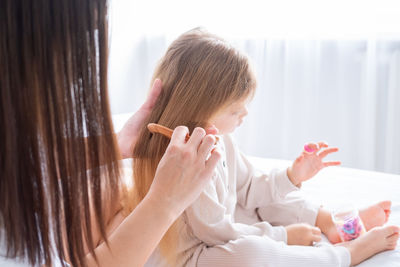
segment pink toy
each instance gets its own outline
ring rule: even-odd
[[[305,146],[304,144],[304,150],[307,152],[311,153],[317,150],[310,147],[310,146],[306,144]]]

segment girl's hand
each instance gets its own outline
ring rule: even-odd
[[[185,143],[185,138],[188,132],[187,126],[179,126],[174,131],[169,145],[157,168],[154,180],[147,196],[157,203],[164,205],[171,211],[173,216],[178,216],[191,204],[197,199],[205,186],[210,180],[213,174],[215,167],[221,156],[218,150],[213,150],[215,141],[214,135],[206,134],[205,130],[201,128],[195,128],[188,141]],[[208,133],[217,134],[216,127],[207,129]]]
[[[313,242],[317,242],[321,241],[321,231],[318,227],[314,227],[310,225],[304,223],[300,223],[298,224],[292,224],[285,227],[287,234],[287,244],[290,245],[295,245],[308,246],[313,245]]]
[[[132,157],[132,152],[137,140],[140,128],[143,122],[148,116],[152,110],[159,95],[162,89],[162,84],[160,79],[155,79],[155,80],[149,95],[146,100],[136,113],[131,116],[122,129],[117,135],[117,140],[121,155],[123,159]]]
[[[339,161],[335,161],[323,162],[323,160],[326,156],[330,154],[338,151],[338,148],[328,148],[327,144],[323,142],[319,142],[318,144],[310,143],[305,145],[305,150],[308,150],[310,152],[303,151],[301,155],[293,162],[292,166],[288,168],[287,173],[288,177],[294,185],[299,186],[302,182],[307,180],[311,178],[315,175],[322,169],[329,166],[336,166],[342,163]]]

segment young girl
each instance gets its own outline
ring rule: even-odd
[[[327,148],[327,144],[309,145],[316,151],[309,153],[304,151],[287,170],[273,171],[269,175],[257,173],[247,159],[240,153],[229,135],[234,129],[240,125],[247,113],[246,105],[255,94],[256,80],[246,57],[214,35],[195,29],[184,34],[172,43],[157,68],[154,75],[163,81],[163,89],[152,112],[146,121],[134,150],[134,189],[125,201],[125,208],[130,210],[147,194],[157,166],[170,140],[160,134],[152,134],[144,127],[148,122],[158,123],[173,129],[179,125],[186,125],[193,136],[204,136],[204,131],[196,127],[207,127],[214,125],[222,136],[216,146],[223,155],[212,180],[194,204],[192,204],[167,232],[160,244],[161,265],[186,266],[347,266],[356,264],[381,251],[394,248],[397,242],[399,229],[395,226],[377,227],[355,240],[347,243],[341,243],[336,246],[326,245],[308,246],[320,240],[321,230],[332,243],[338,243],[339,239],[329,211],[288,193],[299,190],[302,182],[311,178],[321,169],[328,166],[341,164],[337,162],[323,162],[323,157],[338,150],[334,148]],[[386,223],[390,207],[390,202],[383,202],[359,212],[368,230]],[[253,221],[246,223],[238,223],[236,211],[256,214],[258,209],[262,210],[261,215],[269,221]]]

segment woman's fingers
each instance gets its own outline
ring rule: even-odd
[[[212,126],[207,126],[209,127],[205,128],[206,133],[208,134],[217,135],[219,131],[215,126],[216,125],[210,125]]]
[[[177,126],[173,132],[171,139],[170,145],[172,144],[181,145],[179,144],[184,144],[185,142],[186,137],[189,131],[187,127],[185,126]]]
[[[185,142],[187,136],[189,132],[187,126],[177,126],[174,131],[171,138],[171,144],[181,145],[186,143],[186,144],[191,151],[197,155],[200,159],[205,161],[207,157],[213,148],[215,143],[215,137],[212,135],[206,135],[206,131],[202,128],[199,127],[195,128],[190,136],[189,141]],[[207,129],[207,131],[212,132],[217,132],[216,128],[210,129],[212,130]]]
[[[129,158],[133,156],[132,152],[135,145],[138,137],[138,133],[142,127],[143,123],[148,116],[152,110],[160,93],[162,90],[162,84],[160,79],[156,79],[151,90],[149,95],[146,100],[135,114],[130,117],[121,130],[117,135],[118,145],[119,146],[122,158]]]
[[[150,110],[154,107],[156,101],[162,90],[162,84],[161,80],[157,78],[154,82],[151,90],[147,98],[145,103],[142,106],[143,109]]]
[[[218,150],[211,152],[211,156],[206,160],[214,145],[215,137],[211,135],[205,136],[205,130],[200,128],[196,128],[191,135],[190,139],[186,143],[186,138],[189,132],[187,127],[183,126],[177,126],[173,132],[170,143],[165,154],[164,154],[157,167],[156,173],[151,187],[151,191],[160,198],[164,198],[168,199],[172,209],[175,214],[181,214],[181,212],[197,199],[207,183],[212,177],[213,172],[221,156]]]
[[[200,159],[205,161],[213,148],[214,148],[215,141],[215,137],[212,135],[206,135],[203,139],[199,147],[198,151],[198,155]]]
[[[189,146],[193,146],[196,151],[198,151],[199,146],[203,139],[206,134],[205,130],[203,128],[197,127],[193,130],[193,131],[187,143]]]
[[[189,140],[185,143],[185,139],[189,132],[187,126],[177,126],[174,131],[171,138],[171,144],[178,144],[178,145],[185,144],[189,150],[192,151],[188,153],[195,153],[194,157],[198,157],[199,160],[205,161],[213,148],[215,143],[215,137],[212,135],[206,135],[206,131],[202,128],[199,127],[195,128],[190,136]],[[213,129],[212,132],[216,132]]]
[[[215,149],[211,154],[210,158],[206,161],[206,163],[204,175],[206,177],[211,177],[212,172],[213,173],[216,166],[218,162],[221,158],[221,153],[217,150],[219,149]]]

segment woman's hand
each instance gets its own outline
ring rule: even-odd
[[[189,140],[185,143],[185,138],[188,132],[187,126],[179,126],[174,131],[169,145],[157,168],[153,182],[147,196],[157,203],[161,202],[172,211],[172,216],[178,216],[194,201],[198,198],[204,187],[210,180],[213,174],[215,167],[221,156],[217,150],[213,150],[215,141],[215,136],[208,134],[207,136],[205,130],[201,128],[196,128],[191,135]],[[217,130],[208,128],[207,132],[215,134]]]
[[[338,148],[328,148],[327,144],[323,142],[319,142],[318,144],[310,143],[305,145],[305,150],[308,150],[310,152],[303,151],[301,155],[293,162],[292,166],[288,168],[287,173],[288,177],[294,185],[299,186],[302,182],[307,180],[311,178],[315,175],[322,169],[329,166],[336,166],[342,163],[339,161],[335,161],[323,162],[323,160],[326,156],[330,154],[338,151]]]
[[[221,156],[217,150],[213,151],[215,139],[214,135],[218,130],[214,127],[207,128],[208,136],[206,131],[196,127],[187,143],[185,139],[188,129],[182,125],[175,129],[168,147],[157,168],[154,180],[146,196],[126,218],[120,213],[110,220],[107,228],[108,243],[102,242],[96,249],[97,261],[93,258],[92,254],[87,254],[87,266],[94,266],[115,266],[143,266],[153,252],[168,229],[178,217],[200,194],[206,184],[210,181],[215,167]]]
[[[132,152],[137,140],[139,132],[143,122],[151,112],[160,93],[162,89],[162,84],[160,79],[155,79],[155,80],[149,95],[144,103],[135,114],[133,114],[125,124],[121,131],[117,134],[117,138],[118,144],[122,158],[132,158]]]

